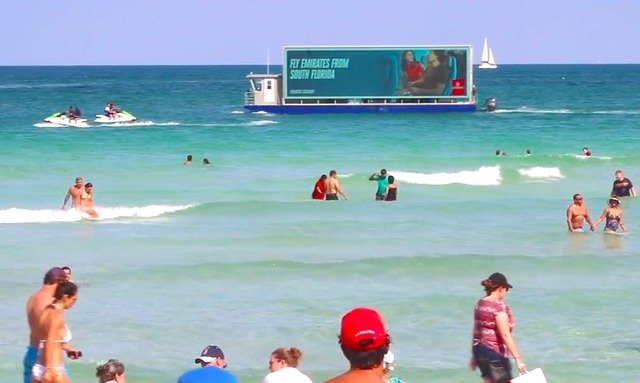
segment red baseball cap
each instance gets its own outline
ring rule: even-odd
[[[376,310],[366,307],[356,307],[345,314],[342,318],[340,336],[340,341],[343,346],[349,349],[359,351],[367,351],[375,349],[387,344],[388,335],[382,317]]]

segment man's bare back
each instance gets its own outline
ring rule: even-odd
[[[31,347],[38,347],[40,341],[46,338],[46,329],[40,326],[40,319],[47,306],[49,306],[54,300],[53,296],[57,285],[53,284],[54,285],[43,285],[42,288],[30,296],[26,305],[27,318],[30,330],[30,338],[29,342]]]
[[[337,177],[337,172],[333,169],[330,173],[329,177],[326,182],[326,192],[327,200],[337,200],[337,194],[343,195],[343,198],[347,199],[347,197],[344,193],[340,185],[339,181]]]

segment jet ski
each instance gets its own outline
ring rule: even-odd
[[[114,118],[104,115],[105,114],[96,115],[96,118],[94,120],[95,123],[107,124],[118,123],[123,123],[132,122],[138,119],[128,112],[124,110],[119,110],[116,114]]]
[[[65,113],[57,112],[44,119],[44,123],[45,122],[58,125],[73,127],[90,127],[87,123],[87,119],[81,118],[69,118]]]

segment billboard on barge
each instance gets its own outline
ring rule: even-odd
[[[283,73],[284,81],[284,93],[286,98],[305,99],[356,99],[379,98],[391,99],[418,98],[462,98],[469,97],[472,85],[469,80],[471,76],[471,48],[467,46],[409,46],[400,47],[286,47],[284,51]]]

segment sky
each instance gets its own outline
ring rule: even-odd
[[[282,64],[283,46],[370,46],[473,45],[475,63],[479,63],[483,38],[488,38],[498,64],[640,63],[638,44],[640,37],[640,0],[468,0],[464,1],[408,0],[383,1],[349,0],[113,0],[105,2],[93,0],[2,0],[3,20],[0,24],[0,34],[5,42],[0,50],[0,65],[175,65]]]

